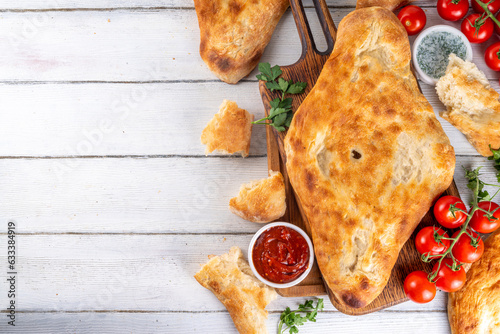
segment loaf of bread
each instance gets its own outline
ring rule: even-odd
[[[239,333],[244,334],[263,334],[268,333],[266,326],[267,312],[265,308],[269,303],[278,297],[274,289],[267,286],[254,277],[248,264],[243,258],[241,250],[237,247],[232,247],[227,255],[225,254],[211,258],[195,276],[196,280],[203,286],[213,292],[216,296],[224,305],[228,311]]]
[[[449,62],[444,76],[440,78],[436,85],[436,90],[440,100],[448,109],[439,113],[441,116],[448,121],[466,136],[469,141],[481,155],[488,156],[492,155],[489,145],[494,149],[500,148],[500,108],[499,95],[490,85],[485,75],[471,62],[464,61],[452,53],[449,57]]]
[[[493,234],[490,235],[484,243],[484,247],[485,251],[480,260],[472,264],[471,268],[467,273],[467,279],[463,288],[457,292],[448,294],[448,316],[452,334],[485,334],[500,333],[500,229]]]
[[[219,111],[207,125],[203,131],[201,137],[202,144],[206,145],[206,154],[210,153],[216,150],[222,153],[231,154],[238,153],[245,157],[249,154],[252,127],[252,123],[254,116],[245,110],[238,107],[236,103],[228,100],[224,100]]]
[[[241,186],[238,196],[231,199],[229,205],[231,212],[246,220],[258,223],[266,223],[277,219],[283,216],[286,210],[286,195],[284,181],[282,174],[278,172],[269,171],[270,177],[268,178],[248,183]]]
[[[430,104],[420,92],[410,68],[410,47],[406,31],[396,16],[388,10],[378,6],[356,10],[345,17],[339,24],[335,46],[314,87],[296,112],[285,139],[286,165],[290,180],[311,228],[316,257],[324,279],[335,298],[346,307],[359,308],[366,306],[380,294],[387,283],[400,250],[433,202],[452,182],[455,164],[454,150],[436,117]]]
[[[289,0],[256,0],[252,1],[240,0],[194,0],[195,8],[197,13],[200,31],[200,55],[211,71],[221,80],[232,84],[236,83],[251,72],[257,65],[268,43],[277,24],[289,5]]]
[[[412,0],[358,0],[356,4],[356,9],[371,7],[375,6],[379,6],[390,10],[393,11],[414,1]]]

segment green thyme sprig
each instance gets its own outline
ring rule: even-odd
[[[276,98],[270,102],[271,108],[269,112],[269,116],[253,122],[253,124],[266,124],[272,126],[279,132],[285,131],[286,128],[289,127],[293,117],[292,104],[292,98],[285,98],[286,94],[302,94],[308,84],[304,82],[293,83],[293,80],[288,81],[279,77],[282,73],[282,71],[278,65],[271,67],[269,63],[259,63],[258,69],[261,73],[256,76],[258,79],[266,82],[266,87],[272,92],[277,91],[281,91],[281,98]]]
[[[280,321],[278,327],[278,333],[281,334],[288,330],[289,334],[298,333],[299,331],[298,326],[302,326],[306,321],[316,322],[316,318],[318,311],[322,311],[324,307],[323,299],[318,299],[315,307],[313,304],[313,300],[306,300],[305,304],[300,304],[297,310],[291,311],[288,306],[285,311],[283,311],[280,317]]]

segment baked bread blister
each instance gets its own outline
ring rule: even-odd
[[[289,0],[257,0],[253,1],[239,0],[194,0],[195,7],[200,29],[200,55],[211,71],[221,80],[232,84],[236,83],[251,72],[257,65],[268,43],[277,24],[289,5]]]
[[[452,334],[487,334],[500,333],[500,230],[497,231],[488,237],[484,243],[484,252],[481,258],[476,262],[472,264],[467,274],[467,279],[463,289],[448,295],[448,317]]]
[[[452,182],[455,164],[454,150],[436,117],[430,104],[420,92],[415,78],[410,69],[411,54],[407,33],[397,17],[389,10],[379,7],[357,9],[345,17],[339,24],[336,44],[314,87],[296,112],[285,139],[288,176],[310,225],[317,261],[325,282],[333,295],[345,307],[360,308],[369,304],[380,294],[386,285],[401,248],[429,209],[432,203]]]
[[[266,326],[267,312],[265,308],[269,303],[277,298],[277,294],[274,289],[267,286],[255,278],[247,262],[243,259],[243,255],[239,247],[232,247],[228,254],[212,257],[195,276],[196,280],[203,286],[213,292],[216,296],[224,305],[228,311],[239,333],[244,334],[264,334],[268,333]]]
[[[492,155],[489,145],[494,149],[500,148],[500,96],[490,85],[484,73],[479,70],[476,65],[471,62],[464,61],[455,55],[451,53],[445,75],[437,82],[436,89],[438,96],[441,101],[448,109],[439,114],[465,135],[468,140],[481,155],[486,156]]]
[[[286,196],[284,178],[280,172],[269,171],[269,176],[268,178],[248,183],[241,186],[238,196],[231,199],[229,205],[230,211],[246,220],[258,223],[268,223],[281,217],[285,214],[286,208]]]
[[[206,145],[206,155],[216,150],[219,152],[229,154],[239,153],[244,157],[248,156],[250,147],[252,128],[252,123],[254,116],[243,109],[239,108],[234,101],[224,100],[220,107],[219,111],[207,125],[203,131],[201,137],[202,144]]]

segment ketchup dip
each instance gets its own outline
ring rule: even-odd
[[[252,260],[255,268],[262,277],[271,282],[278,283],[287,283],[297,279],[300,275],[306,271],[309,265],[310,252],[308,244],[304,237],[298,232],[286,226],[274,226],[263,232],[256,241],[253,247],[252,254]]]

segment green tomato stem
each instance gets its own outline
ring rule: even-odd
[[[485,12],[492,20],[499,28],[500,26],[500,21],[496,19],[496,17],[492,14],[488,8],[488,4],[486,4],[479,0],[474,0],[472,1],[476,1],[479,6],[482,7]]]

